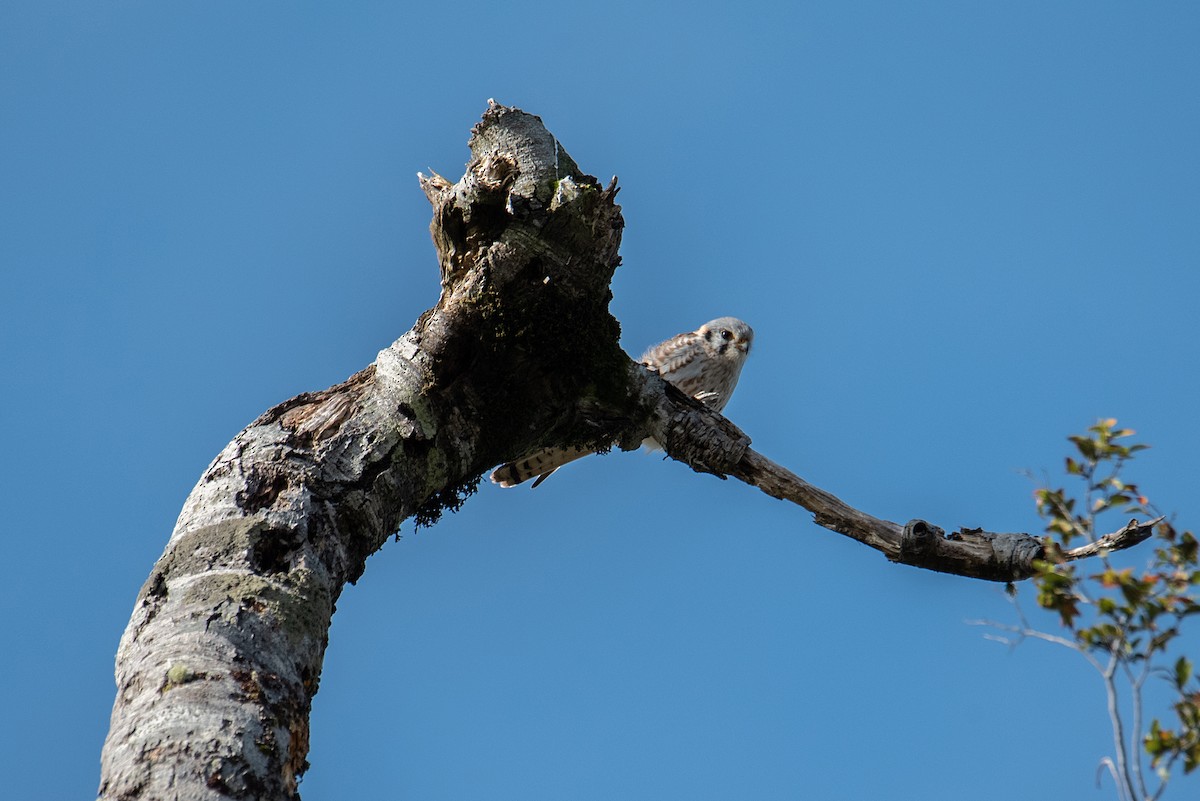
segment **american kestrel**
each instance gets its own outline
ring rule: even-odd
[[[681,333],[647,350],[640,359],[641,363],[656,371],[668,382],[717,411],[724,408],[735,388],[753,341],[753,330],[744,321],[731,317],[721,317],[704,324],[694,332]],[[532,486],[536,487],[559,467],[595,451],[581,447],[543,449],[497,468],[491,475],[491,480],[503,487],[513,487],[537,475]],[[644,444],[656,449],[659,444],[648,438]]]

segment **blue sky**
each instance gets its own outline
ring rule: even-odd
[[[739,315],[755,326],[758,344],[727,413],[767,455],[876,516],[1003,530],[1037,530],[1027,470],[1057,476],[1068,434],[1113,415],[1153,444],[1130,476],[1185,526],[1196,527],[1200,316],[1200,12],[1194,4],[1057,3],[417,4],[18,2],[0,8],[0,249],[5,275],[0,312],[8,457],[0,462],[6,528],[0,750],[11,798],[60,800],[93,794],[113,694],[112,657],[136,595],[200,472],[236,432],[275,402],[340,381],[368,363],[437,299],[437,271],[416,170],[461,175],[468,132],[491,97],[540,115],[587,172],[620,176],[627,229],[612,302],[630,352],[719,315]],[[573,465],[535,491],[483,487],[461,512],[383,549],[339,602],[315,714],[305,799],[486,799],[1113,798],[1092,779],[1110,744],[1099,681],[1076,655],[1034,642],[1006,651],[965,620],[1013,617],[999,587],[902,567],[814,525],[803,511],[646,454],[610,454]]]

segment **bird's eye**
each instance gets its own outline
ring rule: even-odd
[[[728,329],[723,329],[720,331],[720,335],[724,341],[729,341],[733,339],[733,333]]]

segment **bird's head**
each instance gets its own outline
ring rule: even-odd
[[[703,337],[707,345],[715,352],[717,356],[737,360],[743,359],[748,355],[753,341],[754,333],[750,326],[742,320],[731,317],[720,317],[705,324],[696,332]]]

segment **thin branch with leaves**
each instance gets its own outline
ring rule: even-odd
[[[1190,658],[1171,649],[1185,621],[1200,612],[1200,543],[1190,531],[1179,531],[1157,511],[1137,486],[1121,477],[1128,463],[1148,445],[1126,443],[1135,431],[1117,427],[1116,419],[1104,419],[1089,428],[1086,433],[1069,437],[1077,452],[1065,458],[1066,473],[1083,484],[1073,494],[1065,488],[1039,487],[1034,493],[1038,514],[1046,523],[1045,558],[1037,561],[1034,579],[1039,607],[1056,614],[1064,634],[1050,634],[1031,625],[1015,600],[1015,590],[1009,589],[1019,621],[1017,625],[981,621],[1012,636],[989,636],[1013,646],[1030,637],[1076,650],[1102,676],[1115,753],[1101,759],[1101,772],[1109,772],[1121,801],[1155,800],[1162,797],[1178,764],[1185,776],[1200,766],[1200,686]],[[1155,516],[1154,529],[1157,545],[1150,563],[1142,569],[1114,566],[1104,538],[1097,535],[1101,518],[1115,515]],[[1177,720],[1167,725],[1155,716],[1144,729],[1144,688],[1151,675],[1163,676],[1172,694],[1171,708]],[[1098,555],[1100,571],[1081,574],[1072,557],[1084,551]],[[1156,781],[1153,792],[1149,791],[1144,765],[1147,761]],[[1125,703],[1131,713],[1128,730],[1121,708]],[[1071,549],[1071,542],[1082,539],[1085,545]]]

